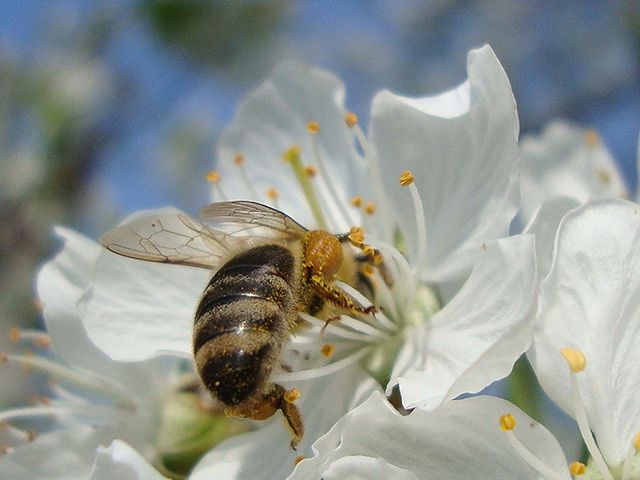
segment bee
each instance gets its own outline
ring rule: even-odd
[[[308,230],[283,212],[262,204],[248,201],[212,203],[200,211],[200,222],[184,214],[161,214],[135,220],[110,230],[100,238],[101,244],[114,253],[140,260],[206,268],[214,272],[202,295],[195,313],[193,331],[193,352],[195,367],[205,387],[222,404],[228,415],[263,420],[281,410],[292,434],[291,446],[294,450],[304,433],[302,415],[294,402],[295,392],[270,381],[271,372],[278,366],[283,348],[300,322],[298,312],[305,312],[332,321],[331,314],[340,311],[363,315],[376,313],[375,306],[364,307],[333,283],[337,280],[353,285],[358,283],[357,263],[369,261],[369,257],[353,246],[363,248],[347,234],[335,235],[323,230]]]

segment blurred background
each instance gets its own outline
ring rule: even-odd
[[[0,331],[0,351],[13,348],[7,335],[12,325],[37,326],[39,321],[33,293],[35,269],[57,249],[50,228],[56,223],[75,228],[94,238],[124,215],[138,209],[172,205],[194,212],[208,200],[208,187],[203,175],[214,166],[214,144],[222,128],[228,124],[240,99],[282,60],[293,59],[330,69],[346,83],[348,107],[366,121],[370,100],[376,91],[384,87],[408,95],[434,94],[465,80],[467,50],[490,43],[510,78],[518,104],[522,133],[538,133],[548,121],[561,117],[597,130],[618,161],[631,192],[635,191],[640,108],[640,1],[569,0],[554,3],[526,0],[459,1],[439,0],[310,1],[98,0],[6,0],[0,6],[0,209]],[[22,389],[2,388],[0,406],[21,402]],[[3,386],[7,375],[20,385],[19,372],[0,372]]]

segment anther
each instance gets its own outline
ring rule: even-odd
[[[294,465],[296,465],[302,461],[306,458],[302,455],[297,455],[294,461]]]
[[[363,200],[361,196],[355,196],[351,199],[351,203],[354,207],[358,208],[362,206]]]
[[[560,352],[566,361],[570,369],[574,373],[578,373],[582,371],[586,368],[586,358],[584,354],[580,351],[572,348],[563,348]]]
[[[28,431],[27,432],[27,438],[28,442],[32,442],[36,439],[38,435],[37,432],[30,430]]]
[[[206,180],[212,183],[218,183],[220,180],[220,174],[216,171],[209,171],[206,176]]]
[[[569,471],[572,476],[578,476],[583,474],[586,472],[586,468],[585,464],[582,463],[577,461],[573,461],[569,466]]]
[[[414,182],[415,178],[413,175],[409,170],[404,170],[401,175],[399,180],[401,185],[402,186],[406,186],[410,185]]]
[[[502,430],[504,431],[508,431],[513,430],[516,426],[516,421],[514,416],[511,413],[503,415],[499,418],[499,423]]]
[[[351,112],[350,112],[345,115],[345,121],[348,127],[351,128],[355,126],[358,122],[358,117],[355,113]]]
[[[12,327],[9,332],[9,337],[10,341],[14,343],[18,343],[20,340],[21,336],[20,329],[17,327]]]
[[[240,166],[244,164],[245,162],[245,158],[243,154],[239,153],[238,153],[234,156],[233,160],[235,164],[236,165]]]
[[[284,394],[284,400],[289,403],[293,403],[297,401],[299,399],[300,395],[300,391],[296,388],[291,388],[293,389],[287,390]]]
[[[4,444],[0,444],[0,455],[6,455],[9,451],[9,446]]]
[[[593,147],[597,146],[600,142],[599,135],[595,130],[590,129],[585,132],[584,136],[585,142],[586,142],[588,146]]]
[[[370,245],[364,245],[362,249],[363,253],[367,256],[370,257],[374,257],[376,252],[374,248]]]
[[[367,202],[367,203],[364,208],[366,214],[371,215],[373,215],[376,211],[376,207],[374,203],[372,202]]]
[[[373,267],[371,265],[367,264],[363,266],[361,270],[365,275],[370,276],[374,275],[375,271]]]
[[[301,147],[295,145],[286,150],[282,157],[284,161],[289,162],[293,162],[300,159],[301,149]]]
[[[635,434],[633,441],[633,446],[636,451],[640,452],[640,432],[639,432]]]
[[[610,172],[606,169],[604,168],[598,168],[595,173],[598,179],[603,185],[607,186],[611,184],[612,180],[612,176]]]
[[[266,193],[268,198],[271,200],[276,200],[279,198],[279,194],[278,190],[274,187],[272,187],[268,189]]]
[[[317,174],[317,168],[313,165],[306,165],[304,169],[306,175],[310,177],[315,177]]]
[[[2,352],[0,352],[0,363],[6,363],[8,361],[8,357],[6,353]]]
[[[348,237],[349,241],[355,246],[359,246],[362,245],[365,239],[364,233],[364,229],[359,226],[350,227],[350,231]]]
[[[307,131],[310,133],[315,134],[319,132],[320,128],[319,123],[315,121],[311,121],[307,123]]]
[[[332,344],[323,344],[321,347],[321,352],[324,357],[329,358],[334,354],[336,346]]]

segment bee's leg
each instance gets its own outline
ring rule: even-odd
[[[263,399],[281,410],[291,432],[293,437],[290,443],[292,449],[296,450],[297,445],[302,438],[304,431],[304,427],[301,414],[294,402],[298,398],[299,394],[298,389],[286,390],[282,386],[274,383],[268,393],[264,395]]]
[[[322,275],[311,275],[309,282],[316,291],[327,300],[340,307],[348,311],[366,314],[374,314],[378,309],[373,305],[366,307],[358,304],[343,291],[327,283]]]

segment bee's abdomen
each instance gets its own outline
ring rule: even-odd
[[[203,295],[195,316],[193,342],[196,365],[205,385],[222,402],[231,406],[238,405],[264,386],[283,340],[288,334],[287,312],[291,310],[293,298],[290,282],[294,268],[294,257],[286,248],[276,245],[269,245],[251,249],[235,257],[224,265],[213,277]]]

